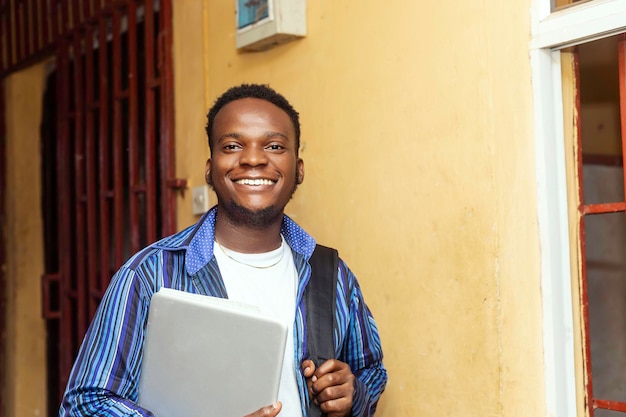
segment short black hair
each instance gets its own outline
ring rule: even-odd
[[[266,84],[241,84],[241,85],[230,88],[220,96],[216,100],[207,115],[207,124],[205,129],[207,134],[209,147],[212,153],[212,130],[215,118],[217,114],[223,107],[231,102],[241,99],[248,98],[253,98],[265,100],[275,105],[287,113],[292,122],[295,131],[296,147],[296,155],[298,154],[300,145],[300,129],[299,114],[292,106],[285,97],[277,92]]]

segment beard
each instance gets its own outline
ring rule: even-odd
[[[283,209],[279,208],[274,205],[262,209],[254,210],[246,208],[232,201],[225,208],[224,213],[231,223],[237,226],[242,226],[250,229],[263,230],[267,228],[282,218],[283,213]],[[222,214],[221,210],[218,214]]]

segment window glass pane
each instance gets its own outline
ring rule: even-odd
[[[606,203],[624,201],[623,166],[614,166],[597,164],[587,164],[583,166],[583,191],[585,204]]]
[[[584,167],[583,174],[583,204],[609,203],[624,201],[621,130],[620,119],[618,50],[617,41],[618,37],[614,36],[578,46],[580,117],[580,142]]]
[[[551,10],[553,11],[576,4],[591,1],[595,1],[593,0],[551,0]]]
[[[622,212],[585,216],[586,257],[592,373],[594,398],[605,399],[616,401],[626,401],[626,329],[626,255],[626,214]]]
[[[624,412],[606,410],[600,409],[596,409],[594,412],[594,417],[624,417]]]

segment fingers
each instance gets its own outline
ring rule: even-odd
[[[342,417],[350,414],[353,402],[355,377],[347,364],[338,360],[333,359],[325,362],[317,368],[312,376],[306,380],[309,388],[309,392],[314,402],[320,405],[321,410],[330,417]]]
[[[351,373],[347,374],[333,373],[325,375],[312,384],[310,389],[313,394],[316,401],[320,404],[324,402],[342,398],[349,398],[351,401],[354,391],[354,377]]]
[[[314,377],[315,380],[321,377],[326,374],[346,370],[350,373],[350,367],[345,363],[335,359],[326,360],[318,369],[312,360],[307,359],[302,362],[301,367],[303,374],[306,378]]]
[[[316,368],[314,363],[311,359],[307,359],[302,362],[301,367],[304,376],[307,378],[311,377],[315,372]]]
[[[330,417],[342,417],[350,415],[352,409],[353,399],[352,390],[344,396],[327,400],[321,400],[322,394],[326,394],[326,390],[317,398],[320,398],[319,403],[320,408],[324,414]]]
[[[269,406],[260,409],[253,413],[244,417],[276,417],[282,408],[282,404],[279,400],[273,404]]]
[[[343,376],[352,375],[349,365],[341,361],[335,359],[331,359],[326,361],[315,370],[314,375],[316,380],[328,375],[338,374]]]
[[[307,359],[302,362],[301,367],[304,376],[306,380],[306,383],[310,398],[313,397],[313,392],[311,388],[313,382],[311,378],[315,376],[314,375],[316,368],[314,363],[311,359]],[[317,380],[317,378],[314,379]]]
[[[353,385],[354,377],[349,366],[345,363],[335,359],[331,359],[326,361],[316,369],[312,361],[306,359],[302,365],[309,389],[310,395],[316,395],[329,387],[346,384]]]
[[[351,415],[352,405],[352,400],[345,398],[340,398],[340,399],[323,402],[320,406],[320,408],[324,414],[328,417],[343,417]]]

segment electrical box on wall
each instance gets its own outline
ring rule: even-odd
[[[201,215],[208,211],[211,203],[209,193],[209,186],[205,184],[203,185],[192,188],[192,213],[195,215]]]
[[[236,42],[237,48],[243,51],[262,51],[305,36],[306,32],[306,0],[236,0]]]

